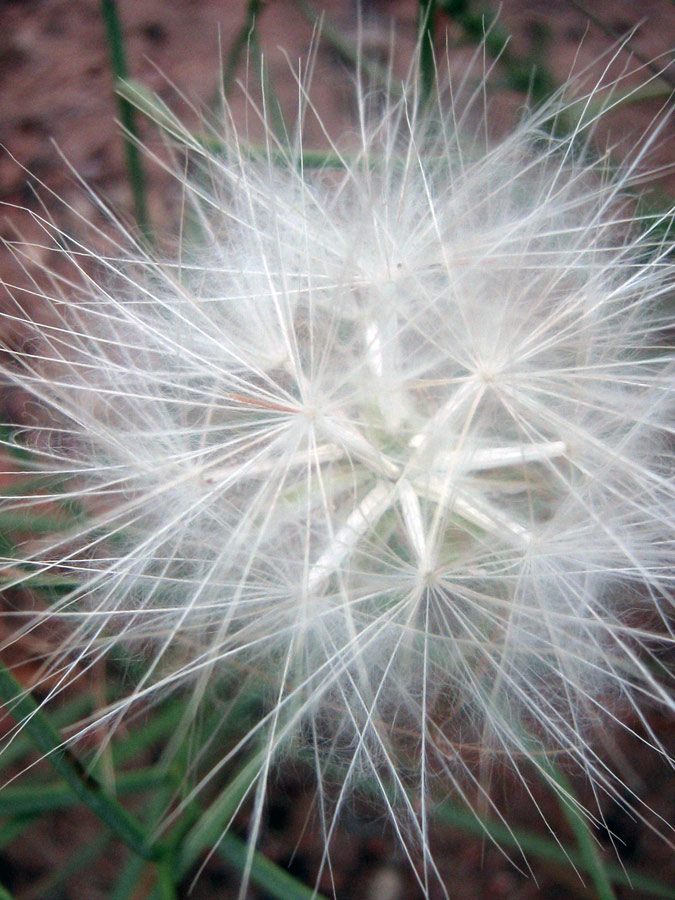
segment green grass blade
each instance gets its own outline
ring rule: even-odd
[[[426,106],[433,95],[436,87],[436,71],[434,51],[434,36],[436,0],[418,0],[419,5],[418,22],[420,93],[419,100],[420,106]]]
[[[581,858],[584,862],[584,867],[595,887],[599,900],[616,900],[616,895],[599,853],[597,843],[591,831],[587,818],[579,811],[575,795],[570,783],[560,770],[546,757],[542,757],[540,764],[545,773],[557,787],[556,793],[563,812],[575,837]]]
[[[149,843],[142,827],[114,798],[106,794],[99,784],[88,774],[80,762],[65,745],[60,735],[29,692],[25,690],[4,665],[0,662],[0,698],[21,724],[22,729],[31,737],[36,747],[58,772],[75,795],[123,841],[139,854],[149,859],[156,859],[165,852],[161,845]]]
[[[58,729],[65,728],[72,725],[92,710],[93,706],[93,701],[91,697],[84,695],[80,695],[53,712],[50,717],[53,726]],[[34,749],[34,744],[27,735],[19,733],[8,746],[4,747],[0,753],[0,772],[21,759]]]
[[[228,826],[240,803],[250,789],[261,769],[261,761],[266,749],[257,753],[240,769],[232,780],[206,811],[199,815],[194,826],[178,847],[177,871],[181,877],[187,875],[202,853],[212,848],[240,873],[246,870],[250,860],[250,881],[276,900],[326,900],[320,894],[299,882],[290,874],[258,852],[254,852],[251,861],[249,847],[245,842],[225,830]]]
[[[0,446],[6,450],[16,459],[22,462],[30,462],[33,458],[30,451],[16,442],[15,437],[17,430],[16,424],[15,423],[0,423]]]
[[[0,828],[0,849],[11,843],[27,830],[31,825],[33,821],[33,817],[20,818],[12,819],[4,824]]]
[[[32,536],[55,533],[70,528],[73,524],[72,520],[44,514],[35,513],[25,510],[9,510],[5,512],[0,512],[0,532],[27,532]]]
[[[191,867],[202,851],[216,845],[228,827],[239,806],[260,773],[264,751],[259,751],[243,766],[216,799],[199,817],[195,825],[181,842],[178,858],[178,868],[181,874],[185,874]]]
[[[158,864],[158,892],[159,900],[177,900],[177,896],[176,885],[174,879],[174,873],[173,860],[168,856]]]
[[[143,876],[147,866],[146,860],[136,855],[132,855],[123,868],[121,874],[107,900],[126,900],[137,895],[138,891],[138,883]],[[149,799],[143,819],[149,834],[156,827],[163,813],[168,807],[175,792],[175,786],[163,787],[156,791]],[[173,859],[172,855],[167,853],[165,858],[167,862]]]
[[[503,848],[509,847],[563,869],[569,869],[572,864],[580,871],[586,872],[586,861],[579,851],[571,848],[565,850],[554,841],[523,829],[511,828],[499,821],[481,821],[467,808],[444,802],[434,810],[434,817],[436,821],[467,834],[471,834],[479,837],[487,835]],[[675,889],[653,878],[609,862],[604,865],[605,872],[612,883],[618,886],[632,888],[665,900],[675,900]]]
[[[251,882],[260,888],[268,895],[276,900],[328,900],[323,895],[301,883],[289,873],[268,859],[261,852],[254,852],[250,875]],[[216,849],[217,853],[238,871],[243,871],[247,864],[249,851],[247,843],[233,834],[227,833],[221,839]]]
[[[195,134],[189,132],[159,97],[144,85],[132,79],[124,79],[117,82],[117,91],[168,136],[179,142],[189,149],[201,154],[216,154],[227,158],[228,149],[223,141],[212,135],[199,133]],[[334,154],[327,152],[309,150],[298,154],[298,163],[302,163],[303,168],[317,168],[322,169],[333,168],[344,169],[344,161]],[[237,149],[249,155],[251,159],[263,157],[267,150],[259,147],[247,146],[241,141]],[[281,164],[289,162],[289,156],[281,152],[271,149],[270,155]]]
[[[17,566],[14,572],[0,577],[0,587],[7,587],[20,585],[36,589],[71,590],[79,586],[81,582],[76,578],[56,573],[42,572],[32,575],[28,569]]]
[[[115,742],[112,747],[112,756],[116,767],[137,758],[148,748],[173,733],[181,721],[185,713],[185,703],[175,701],[168,704],[165,709],[158,710],[153,717],[134,730],[126,737]]]
[[[27,787],[5,788],[0,793],[0,816],[34,816],[60,809],[76,806],[83,801],[75,795],[68,784],[50,783]],[[116,780],[116,793],[120,795],[139,793],[166,784],[168,776],[163,767],[151,767],[119,776]]]
[[[142,232],[147,240],[150,236],[150,230],[146,199],[145,177],[137,144],[138,135],[135,119],[135,109],[125,98],[118,94],[117,98],[120,120],[124,130],[124,140],[128,177],[133,196],[136,218]],[[126,78],[128,73],[121,26],[115,0],[101,0],[101,12],[105,25],[111,63],[115,81]]]
[[[253,36],[258,16],[263,11],[264,0],[249,0],[247,5],[245,21],[235,37],[229,50],[226,63],[223,70],[222,83],[224,97],[229,93],[244,50]]]
[[[110,894],[108,900],[128,900],[135,895],[136,886],[141,878],[147,865],[147,861],[141,857],[136,855],[132,855],[124,866],[114,888]]]

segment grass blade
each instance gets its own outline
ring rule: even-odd
[[[74,793],[68,785],[50,783],[28,787],[6,788],[0,793],[0,816],[36,816],[59,809],[75,806],[82,802]],[[138,793],[166,784],[168,777],[163,768],[155,767],[133,772],[119,776],[116,781],[116,793],[121,795]]]
[[[92,710],[93,702],[91,697],[82,694],[52,713],[50,719],[55,728],[61,729],[72,725]],[[26,755],[33,749],[33,744],[27,735],[19,733],[0,753],[0,772]]]
[[[541,761],[542,768],[559,790],[556,791],[562,809],[570,827],[574,834],[581,858],[584,862],[584,868],[589,875],[595,887],[599,900],[616,900],[616,895],[599,853],[596,841],[590,829],[588,821],[578,809],[573,789],[565,776],[545,757]]]
[[[328,900],[323,895],[301,883],[289,873],[267,858],[260,852],[254,852],[250,875],[250,880],[275,900]],[[217,847],[218,854],[240,872],[246,867],[248,858],[248,844],[231,833],[226,833]]]
[[[433,811],[435,820],[465,833],[479,837],[487,835],[502,847],[514,848],[525,854],[564,869],[569,869],[571,863],[580,871],[587,872],[587,861],[578,850],[571,848],[564,850],[552,840],[519,828],[510,828],[498,821],[481,821],[468,809],[444,802]],[[613,885],[630,888],[666,900],[675,900],[675,889],[654,878],[624,868],[617,864],[605,863],[604,870]]]
[[[434,52],[434,33],[436,0],[418,0],[419,4],[418,23],[419,47],[420,105],[426,105],[432,96],[436,86],[436,70]]]
[[[249,0],[247,5],[245,21],[235,37],[229,51],[222,77],[223,93],[226,97],[231,88],[243,52],[253,35],[258,16],[263,8],[264,0]]]
[[[223,834],[230,824],[233,817],[261,770],[261,762],[262,752],[258,752],[245,764],[207,810],[202,813],[195,825],[181,843],[178,862],[178,868],[181,873],[187,872],[203,850],[217,845]]]
[[[122,840],[144,858],[155,860],[165,852],[161,845],[149,843],[142,827],[114,798],[106,794],[99,784],[86,771],[79,760],[65,745],[59,733],[31,695],[14,677],[4,664],[0,662],[0,698],[32,739],[36,747],[50,762],[56,771],[60,774],[75,796],[82,802]]]
[[[138,135],[136,126],[134,106],[118,93],[117,98],[120,121],[124,130],[124,140],[128,177],[133,196],[136,219],[145,238],[150,238],[150,230],[146,199],[145,178],[137,142]],[[105,26],[112,68],[115,81],[126,78],[128,73],[121,26],[115,0],[101,0],[101,11]]]

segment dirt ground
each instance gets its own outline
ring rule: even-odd
[[[105,229],[109,224],[84,185],[128,221],[133,210],[98,0],[0,0],[0,145],[0,237],[14,241],[17,231],[34,244],[28,268],[45,263],[49,254],[32,214],[50,214],[63,229],[78,235],[86,219]],[[169,103],[189,127],[198,125],[200,111],[214,107],[224,56],[245,19],[246,0],[120,0],[130,74]],[[609,52],[615,40],[568,0],[503,0],[500,26],[513,35],[511,51],[525,59],[542,59],[559,83],[588,66],[597,79],[607,67],[612,75],[637,65],[627,51]],[[439,867],[453,900],[551,900],[595,896],[570,869],[548,867],[531,859],[532,873],[520,872],[490,843],[439,825],[432,838]],[[94,823],[85,815],[63,813],[4,847],[0,855],[0,879],[19,900],[103,900],[122,858],[120,848],[52,894],[36,893],[36,886],[74,844],[94,834]],[[334,888],[342,900],[416,900],[421,894],[389,827],[357,804],[344,815],[332,849]],[[281,775],[273,788],[261,850],[311,884],[319,867],[322,849],[314,830],[305,827],[313,796],[311,782],[301,772]],[[293,109],[297,88],[290,67],[307,57],[314,30],[293,0],[267,0],[260,17],[260,32],[270,77],[285,109]],[[675,47],[675,4],[670,0],[587,0],[595,15],[616,35],[623,36],[639,25],[630,43],[636,52],[662,66]],[[403,72],[415,40],[416,0],[363,0],[365,50],[384,55],[395,25],[397,67]],[[667,822],[675,822],[675,775],[667,764],[624,736],[617,746],[625,762],[627,784]],[[609,807],[605,811],[625,841],[624,858],[634,869],[675,883],[674,854],[642,824]],[[330,129],[346,127],[350,119],[348,75],[343,57],[324,43],[319,48],[312,95]],[[608,117],[599,139],[615,143],[617,156],[633,147],[668,101],[664,96],[624,106]],[[662,208],[675,198],[675,124],[666,123],[643,165],[656,173],[644,182]],[[176,187],[171,177],[158,166],[147,165],[150,221],[158,233],[174,234],[176,225]],[[545,832],[524,791],[506,776],[498,782],[497,798],[513,823]],[[224,899],[237,896],[236,877],[216,859],[210,862],[190,895],[191,900]],[[356,6],[352,0],[314,0],[345,39],[357,40]],[[495,74],[495,117],[507,119],[522,100]],[[539,789],[535,797],[560,834],[567,834],[556,803]],[[10,283],[27,278],[6,251],[0,251],[0,276]],[[654,715],[653,726],[675,755],[675,726]],[[322,146],[325,140],[317,123],[308,123],[306,146]],[[232,94],[233,118],[243,120],[246,99],[236,87]],[[142,138],[150,148],[160,145],[152,125],[142,123]],[[451,44],[458,37],[457,26],[439,17],[439,27],[448,24]],[[619,898],[640,898],[641,893],[619,888]],[[330,893],[328,875],[319,887]],[[635,80],[646,80],[651,72],[645,69]],[[251,887],[251,898],[265,896]]]

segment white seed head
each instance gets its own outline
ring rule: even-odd
[[[616,171],[589,149],[592,121],[581,120],[568,138],[554,138],[544,129],[555,108],[527,114],[510,135],[484,147],[453,124],[458,110],[440,103],[419,113],[407,97],[368,117],[360,93],[361,129],[337,168],[303,169],[296,152],[249,153],[232,137],[221,154],[184,135],[195,173],[184,184],[194,244],[169,263],[136,249],[132,263],[97,259],[103,275],[90,276],[72,252],[73,277],[54,279],[30,317],[18,292],[7,314],[37,331],[5,367],[5,376],[39,402],[41,412],[21,438],[34,452],[27,474],[52,473],[86,512],[75,530],[29,548],[21,562],[26,575],[61,573],[74,585],[50,613],[72,621],[79,661],[95,657],[115,643],[143,649],[150,667],[128,702],[184,683],[200,694],[217,678],[262,684],[270,705],[250,735],[276,753],[294,741],[314,748],[319,769],[342,766],[344,794],[365,775],[395,788],[406,824],[426,841],[426,798],[436,778],[449,778],[463,795],[481,779],[462,755],[462,742],[538,766],[535,746],[562,752],[586,772],[599,791],[618,796],[620,785],[591,741],[594,721],[643,730],[663,753],[644,713],[645,704],[675,705],[659,655],[672,645],[674,491],[672,477],[673,359],[664,342],[674,265],[652,219],[641,221],[627,192],[642,151]]]

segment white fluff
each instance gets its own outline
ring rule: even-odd
[[[457,107],[443,101],[420,117],[410,97],[369,115],[359,93],[360,128],[346,145],[334,144],[344,168],[303,171],[296,152],[251,154],[230,134],[224,155],[207,151],[184,131],[179,136],[201,166],[184,186],[197,240],[173,261],[158,261],[134,247],[131,262],[98,258],[99,275],[74,252],[72,280],[54,280],[31,323],[19,292],[5,315],[36,331],[3,374],[40,403],[39,420],[16,437],[35,451],[27,473],[54,471],[90,515],[76,531],[26,550],[25,576],[56,571],[77,577],[78,584],[51,613],[70,622],[79,661],[94,657],[120,642],[147,654],[149,672],[115,713],[163,688],[185,685],[200,694],[217,678],[260,682],[271,705],[250,737],[270,750],[261,771],[292,741],[314,748],[318,768],[342,766],[340,801],[364,774],[394,788],[398,828],[425,843],[432,782],[448,778],[465,797],[478,788],[481,776],[462,755],[463,742],[536,769],[536,746],[563,753],[585,771],[599,792],[617,796],[621,786],[593,745],[589,725],[601,719],[620,729],[639,719],[656,750],[665,754],[642,711],[651,704],[675,707],[660,653],[672,646],[673,520],[675,514],[672,459],[673,357],[664,344],[674,266],[651,221],[632,221],[635,202],[624,194],[640,167],[642,148],[617,172],[588,149],[593,117],[588,113],[570,138],[554,139],[542,127],[555,108],[526,116],[510,135],[487,147],[456,125]],[[53,662],[64,678],[73,661]]]

